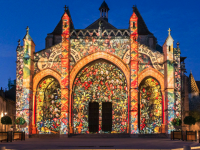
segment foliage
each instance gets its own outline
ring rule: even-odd
[[[181,126],[182,122],[181,119],[177,118],[174,118],[171,123],[172,123],[173,126]]]
[[[5,116],[1,118],[1,123],[4,124],[12,124],[12,121],[10,117],[9,116]]]
[[[186,116],[184,119],[184,124],[190,125],[194,124],[193,125],[196,123],[196,119],[194,117],[190,116]]]
[[[197,122],[200,122],[200,112],[198,111],[191,111],[189,112],[190,116],[191,116],[195,118]]]
[[[24,125],[26,122],[24,118],[20,117],[19,117],[15,120],[15,124],[20,125]]]

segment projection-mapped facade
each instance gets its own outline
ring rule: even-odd
[[[129,25],[129,29],[117,29],[108,22],[108,13],[109,9],[107,5],[104,1],[99,9],[101,17],[85,29],[75,29],[68,8],[65,11],[60,21],[52,33],[48,34],[46,38],[46,48],[35,53],[35,45],[29,33],[29,27],[24,38],[24,46],[19,44],[17,48],[16,97],[16,117],[23,117],[26,121],[26,126],[17,130],[25,131],[28,134],[89,134],[93,133],[109,134],[118,133],[141,134],[169,133],[173,128],[170,122],[175,118],[181,118],[181,104],[180,91],[181,87],[180,76],[180,48],[173,48],[173,40],[169,29],[168,37],[162,47],[157,44],[157,40],[154,36],[148,29],[137,8],[133,6],[133,12],[130,16]]]

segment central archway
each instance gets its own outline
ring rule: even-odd
[[[123,72],[116,66],[110,62],[103,59],[99,59],[92,62],[82,68],[77,75],[74,81],[73,86],[72,99],[73,107],[72,105],[73,113],[73,125],[75,134],[85,133],[89,133],[89,121],[88,123],[89,115],[89,103],[99,103],[95,106],[99,107],[98,120],[99,121],[98,128],[98,133],[127,133],[128,105],[128,94],[127,83],[126,78]],[[112,117],[112,126],[111,131],[105,131],[102,127],[104,123],[104,110],[106,109],[106,105],[111,108],[110,112]],[[105,105],[105,109],[101,107]]]

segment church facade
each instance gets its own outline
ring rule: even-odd
[[[181,88],[180,67],[180,50],[179,45],[174,49],[172,37],[169,30],[168,36],[162,47],[157,44],[157,40],[147,27],[137,8],[133,6],[133,12],[130,16],[129,25],[129,29],[117,29],[108,22],[108,13],[109,9],[107,5],[104,1],[99,9],[101,17],[85,29],[75,29],[68,8],[65,11],[60,21],[52,33],[48,34],[46,38],[46,48],[35,53],[35,45],[29,33],[29,27],[24,38],[24,43],[21,47],[20,41],[17,48],[16,95],[16,117],[23,117],[26,121],[26,125],[18,130],[24,131],[28,134],[79,134],[102,133],[112,134],[116,133],[143,134],[169,133],[173,128],[171,122],[173,118],[181,118],[181,97],[180,92]]]

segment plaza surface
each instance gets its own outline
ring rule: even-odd
[[[4,142],[0,143],[0,147],[1,147],[5,146],[7,150],[8,149],[27,150],[40,149],[138,149],[172,149],[183,148],[183,146],[188,145],[192,147],[192,149],[200,149],[200,143],[191,141],[171,140],[168,138],[28,138],[24,141],[15,141],[7,143]]]

